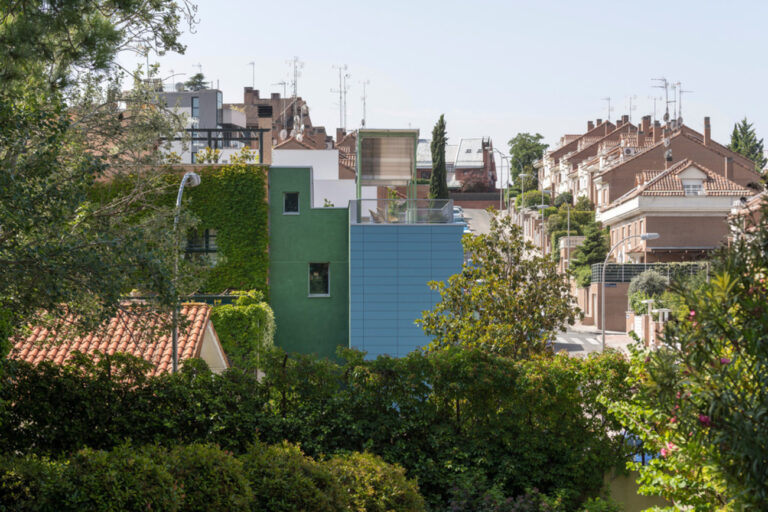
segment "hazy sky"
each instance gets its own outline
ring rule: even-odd
[[[765,94],[768,70],[765,59],[768,42],[768,1],[530,1],[436,1],[418,0],[294,1],[199,0],[199,25],[184,37],[187,53],[150,59],[161,64],[162,76],[185,72],[171,81],[182,81],[197,72],[199,63],[207,78],[219,82],[226,102],[242,102],[244,87],[252,84],[251,60],[255,62],[255,87],[264,94],[283,91],[278,82],[289,79],[289,60],[296,55],[304,64],[298,83],[298,93],[308,101],[313,124],[325,126],[332,135],[339,124],[338,95],[329,91],[339,87],[336,65],[346,64],[351,75],[348,97],[348,129],[358,128],[362,117],[361,80],[368,80],[367,126],[377,128],[419,128],[427,139],[437,118],[444,112],[450,138],[490,136],[498,148],[506,151],[506,141],[519,132],[541,132],[552,145],[562,134],[583,132],[587,119],[607,117],[606,97],[612,97],[612,120],[628,111],[628,97],[636,95],[633,121],[653,111],[650,96],[664,93],[652,87],[652,78],[664,77],[694,92],[683,96],[683,117],[694,129],[701,130],[705,114],[712,117],[713,138],[727,145],[732,124],[746,115],[762,137],[768,135],[768,111]],[[125,57],[122,62],[129,68],[144,60]]]

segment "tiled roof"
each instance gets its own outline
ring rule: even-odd
[[[642,171],[636,175],[639,182],[637,186],[619,198],[607,207],[611,208],[638,196],[685,196],[685,193],[682,180],[679,175],[688,168],[693,167],[700,170],[708,176],[703,180],[702,185],[704,196],[737,196],[752,195],[754,191],[737,184],[701,165],[688,159],[679,162],[668,169],[662,171],[656,170],[650,170]]]
[[[292,136],[286,139],[274,147],[273,149],[296,149],[295,146],[299,146],[300,149],[306,149],[311,150],[315,148],[308,144]]]
[[[172,367],[171,313],[162,314],[142,304],[124,304],[116,316],[92,333],[81,336],[67,336],[67,322],[60,329],[54,330],[32,325],[28,337],[15,341],[9,357],[37,364],[46,359],[60,365],[69,360],[73,351],[92,353],[96,351],[112,354],[120,352],[143,358],[154,365],[148,375],[155,375],[170,372]],[[206,327],[210,319],[211,306],[206,304],[188,303],[181,306],[178,345],[178,357],[180,361],[199,356]]]

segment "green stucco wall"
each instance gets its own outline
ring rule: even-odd
[[[311,174],[309,168],[286,168],[272,167],[269,172],[270,270],[269,274],[270,298],[276,321],[275,344],[290,352],[311,353],[327,357],[334,357],[337,345],[348,346],[348,231],[348,208],[311,208]],[[317,263],[330,262],[330,297],[308,297],[308,266],[310,262]],[[285,192],[299,192],[299,215],[283,215],[283,196]]]

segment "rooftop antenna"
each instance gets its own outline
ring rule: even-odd
[[[651,79],[654,81],[660,82],[660,85],[655,85],[652,87],[659,88],[663,88],[665,95],[665,113],[663,119],[665,123],[668,123],[670,119],[669,112],[669,86],[670,84],[666,78],[658,78],[656,79]]]
[[[632,95],[628,97],[629,106],[628,110],[629,114],[629,121],[631,124],[632,118],[632,111],[636,109],[637,107],[636,102],[633,106],[633,100],[637,100],[637,95]]]
[[[677,82],[676,84],[678,88],[678,93],[679,97],[678,102],[678,122],[681,126],[683,121],[682,116],[682,97],[684,93],[687,94],[695,92],[691,90],[686,90],[682,89],[682,85],[681,82]]]
[[[270,85],[282,85],[283,89],[283,102],[284,102],[287,96],[287,87],[288,83],[285,79],[281,81]],[[282,109],[281,116],[281,121],[284,128],[285,126],[285,112],[288,108],[286,107]]]
[[[653,104],[653,119],[654,123],[657,119],[656,112],[656,105],[657,101],[661,100],[664,98],[653,96],[648,96],[648,100],[652,100]]]
[[[366,127],[366,105],[367,97],[366,86],[370,84],[370,80],[365,80],[360,82],[362,86],[363,90],[362,97],[361,96],[363,107],[363,111],[362,124],[361,122],[362,127]]]
[[[292,87],[292,100],[291,104],[292,112],[292,119],[296,121],[296,103],[298,96],[298,79],[301,75],[301,70],[304,66],[303,62],[299,60],[298,56],[295,56],[286,62],[292,67],[293,79],[291,83]],[[294,125],[294,129],[298,134],[299,132]]]
[[[610,97],[606,97],[601,99],[604,101],[607,101],[607,116],[606,120],[610,122],[610,118],[612,110],[613,110],[611,106],[611,99]]]
[[[255,89],[255,61],[252,61],[248,63],[252,68],[252,89]]]
[[[339,93],[339,109],[340,121],[339,123],[342,130],[346,131],[346,95],[349,88],[346,80],[352,76],[347,71],[347,64],[339,66],[335,65],[332,67],[339,70],[339,89],[337,90],[331,89],[331,93]]]

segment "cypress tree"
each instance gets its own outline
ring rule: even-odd
[[[444,118],[444,114],[442,114],[433,129],[431,142],[432,170],[430,181],[429,197],[432,199],[448,199],[449,195],[447,183],[447,177],[445,157],[445,147],[447,142],[446,125]]]
[[[594,222],[585,227],[584,232],[585,239],[582,244],[572,256],[572,266],[588,266],[597,263],[603,263],[609,249],[608,244],[608,240],[606,232],[602,227],[600,223]]]
[[[756,170],[761,173],[768,162],[764,155],[764,146],[763,139],[758,139],[752,124],[748,122],[746,116],[741,122],[734,125],[733,131],[731,137],[731,142],[728,147],[733,151],[738,153],[754,161]]]

